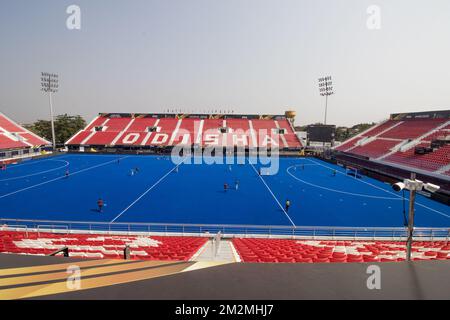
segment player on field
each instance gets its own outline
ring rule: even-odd
[[[285,205],[285,211],[288,212],[291,205],[290,201],[291,200],[287,199]]]
[[[101,198],[100,197],[97,201],[98,211],[101,213],[103,211],[104,203],[103,199]]]

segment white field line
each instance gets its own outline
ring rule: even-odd
[[[300,165],[294,165],[287,168],[286,171],[290,176],[299,181],[307,185],[325,190],[343,194],[362,197],[378,199],[391,200],[400,200],[402,199],[395,198],[383,197],[361,194],[349,192],[344,191],[325,187],[308,182],[301,179],[297,177],[293,174],[290,171],[290,169]]]
[[[64,162],[65,164],[65,165],[55,168],[27,175],[16,177],[9,178],[0,180],[0,182],[7,181],[16,180],[29,177],[38,175],[54,171],[64,168],[68,167],[69,166],[69,162],[64,160],[46,160],[49,161],[53,161]]]
[[[65,179],[65,176],[62,176],[37,184],[21,189],[0,196],[0,199],[13,195],[17,193],[25,191],[36,187],[50,183],[58,180]],[[71,176],[100,167],[109,164],[113,162],[117,162],[117,159],[116,159],[103,163],[90,167],[71,173]],[[129,158],[127,157],[129,156],[125,157],[120,158],[122,159]]]
[[[284,208],[278,200],[270,188],[265,181],[259,174],[255,167],[254,167],[252,163],[250,163],[250,164],[255,172],[261,180],[268,190],[272,196],[275,200],[278,205],[282,210],[291,223],[294,227],[296,226],[295,224],[287,213]]]
[[[386,190],[382,188],[360,179],[354,179],[357,181],[366,184],[390,194],[395,196],[399,198],[403,198],[401,196],[393,192]],[[450,219],[450,215],[448,215],[439,211],[422,204],[416,201],[416,205],[420,206],[427,209],[431,211],[439,214],[445,217]],[[310,159],[307,159],[310,161],[316,164],[331,170],[336,170],[327,166],[317,162]],[[344,175],[346,174],[338,170],[337,169],[336,172]]]
[[[173,168],[163,176],[155,183],[150,187],[135,200],[127,207],[121,212],[112,220],[111,219],[110,223],[116,222],[114,221],[116,220],[126,212],[139,201],[149,192],[161,182],[171,173],[176,169],[182,164],[186,161],[187,158],[185,158],[185,159]]]

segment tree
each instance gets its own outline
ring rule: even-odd
[[[86,122],[80,115],[72,116],[65,114],[57,116],[54,123],[55,125],[55,138],[57,144],[63,144],[71,137],[86,126]],[[40,136],[45,138],[50,141],[52,140],[51,127],[51,122],[48,120],[38,120],[31,125],[27,125],[26,128],[31,131]]]

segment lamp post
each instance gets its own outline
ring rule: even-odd
[[[56,74],[49,73],[45,72],[41,72],[41,91],[45,92],[49,94],[49,102],[50,110],[51,124],[52,138],[53,150],[57,149],[56,148],[55,130],[54,125],[54,117],[52,99],[52,93],[54,93],[58,92],[59,83],[58,80],[58,75]]]
[[[401,191],[403,192],[405,189],[410,191],[409,204],[409,211],[407,228],[407,232],[406,257],[407,261],[411,261],[411,256],[413,239],[414,227],[415,204],[416,192],[424,189],[428,191],[433,193],[439,190],[440,188],[439,186],[429,183],[425,183],[421,181],[416,179],[416,173],[411,173],[410,179],[406,179],[402,182],[398,182],[392,186],[394,190],[398,192]]]
[[[334,93],[333,89],[333,85],[331,76],[325,76],[327,77],[322,77],[318,79],[319,83],[319,91],[321,96],[325,96],[326,97],[325,110],[324,123],[326,126],[327,122],[327,112],[328,96],[333,95]]]

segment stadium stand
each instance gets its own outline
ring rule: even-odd
[[[238,239],[233,239],[233,243],[240,257],[243,262],[289,263],[298,262],[302,263],[359,262],[389,262],[404,261],[406,253],[405,243],[397,241],[339,241],[301,240],[301,241],[278,239]],[[428,242],[413,242],[412,256],[413,260],[450,260],[450,242],[444,241],[430,241]]]
[[[448,175],[448,166],[450,163],[450,111],[439,111],[437,112],[431,112],[411,114],[399,114],[391,115],[390,119],[379,124],[337,146],[334,150],[344,153],[366,158],[372,160],[414,169],[418,169],[443,175]],[[420,153],[416,151],[421,148],[428,151]]]
[[[26,129],[20,126],[12,120],[0,112],[0,150],[23,149],[41,146],[46,146],[51,144],[44,139],[39,137]]]
[[[110,235],[94,234],[62,234],[9,231],[0,231],[0,253],[38,255],[47,255],[68,246],[70,257],[85,258],[123,259],[123,251],[126,245],[130,247],[131,259],[144,260],[164,260],[189,261],[206,243],[209,239],[204,237]],[[259,239],[254,238],[233,238],[232,243],[243,262],[266,263],[322,263],[339,262],[343,263],[354,262],[396,262],[405,260],[405,243],[400,241],[340,240],[336,241],[322,240]],[[413,260],[450,260],[450,241],[415,241],[413,245],[412,254]]]
[[[0,231],[0,252],[18,254],[48,255],[57,250],[68,246],[70,257],[93,258],[122,258],[125,246],[130,246],[131,259],[148,260],[180,260],[187,261],[206,243],[207,238],[196,237],[158,236],[146,237],[148,236],[130,236],[90,234],[58,234],[46,233],[7,231]]]
[[[227,115],[180,115],[158,114],[99,114],[90,124],[67,141],[66,145],[72,150],[81,146],[112,147],[168,147],[178,145],[197,145],[203,147],[212,146],[227,147],[231,146],[254,147],[280,147],[280,149],[298,149],[302,147],[301,143],[294,131],[292,125],[285,116]]]

